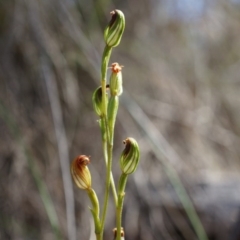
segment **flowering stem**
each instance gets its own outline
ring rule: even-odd
[[[101,234],[96,234],[96,240],[101,240],[102,238],[101,239]]]
[[[111,143],[111,139],[112,133],[110,134],[108,126],[107,113],[107,102],[106,87],[106,83],[107,69],[112,49],[113,48],[106,45],[106,46],[103,53],[102,61],[102,65],[101,69],[102,75],[101,85],[102,89],[102,126],[103,124],[102,128],[104,132],[103,135],[103,145],[103,149],[105,160],[107,164],[107,175],[105,189],[103,212],[101,222],[101,240],[103,237],[103,233],[105,222],[106,216],[109,197],[110,183],[112,186],[115,203],[117,203],[117,196],[113,179],[111,170],[112,168],[112,152],[113,146]]]
[[[112,50],[112,48],[106,45],[103,53],[102,60],[102,64],[101,68],[102,78],[101,82],[102,92],[102,102],[103,106],[102,113],[103,119],[106,119],[107,115],[107,111],[106,94],[106,82],[107,70],[110,57]]]
[[[116,208],[116,219],[117,231],[117,235],[116,240],[121,240],[121,230],[122,214],[123,204],[125,193],[125,189],[128,176],[127,174],[122,173],[122,174],[119,180],[118,191],[118,204]]]
[[[106,165],[107,167],[108,165],[108,161],[107,144],[107,136],[105,128],[105,125],[102,117],[100,120],[100,125],[102,134],[102,138],[103,152]],[[112,190],[115,203],[116,206],[117,204],[117,194],[115,185],[113,176],[112,171],[110,177],[110,182]]]

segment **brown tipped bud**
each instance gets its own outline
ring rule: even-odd
[[[80,155],[74,159],[71,165],[71,173],[74,181],[77,186],[82,189],[86,190],[91,188],[91,175],[89,170],[87,166],[89,164],[90,160],[88,156],[84,155]]]
[[[112,17],[109,23],[104,32],[104,39],[106,43],[109,47],[114,47],[118,46],[121,40],[125,27],[125,18],[123,12],[119,10],[115,10],[110,13],[112,16]]]
[[[135,139],[131,138],[127,138],[123,143],[125,144],[125,148],[122,153],[120,160],[120,165],[121,169],[124,174],[129,174],[133,173],[136,169],[138,165],[140,156],[139,148],[138,144]]]
[[[113,230],[114,236],[114,240],[116,240],[117,234],[117,228],[114,228]],[[121,230],[121,240],[124,240],[124,231],[122,227]]]
[[[112,72],[112,73],[110,77],[110,90],[111,96],[119,96],[121,95],[123,91],[122,84],[122,73],[121,71],[123,66],[121,66],[117,63],[113,63],[110,68],[111,68]]]

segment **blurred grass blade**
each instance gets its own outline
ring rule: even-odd
[[[72,181],[70,173],[69,154],[68,143],[63,119],[63,115],[61,106],[60,102],[58,89],[55,77],[52,72],[51,68],[49,66],[50,64],[46,56],[42,56],[41,61],[41,65],[43,77],[45,82],[49,99],[52,115],[53,120],[56,139],[58,151],[60,165],[62,176],[64,192],[66,205],[67,225],[68,233],[68,240],[76,240],[76,231],[75,208],[73,186]]]
[[[62,239],[57,214],[53,203],[49,192],[48,191],[47,187],[41,176],[41,175],[29,150],[25,144],[22,139],[22,134],[18,126],[10,112],[3,104],[0,99],[0,116],[3,120],[7,126],[9,130],[15,139],[16,143],[20,145],[23,152],[26,158],[28,167],[31,173],[37,187],[45,209],[50,223],[54,233],[55,237],[56,240]]]

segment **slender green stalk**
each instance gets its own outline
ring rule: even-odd
[[[108,143],[110,142],[108,140],[107,143],[107,153],[108,157],[107,172],[106,185],[105,190],[104,205],[102,218],[101,225],[101,233],[103,237],[104,224],[105,224],[107,209],[109,197],[110,183],[111,178],[112,160],[112,153],[113,145]]]
[[[103,118],[101,118],[100,121],[101,122],[100,125],[101,128],[102,138],[103,152],[106,165],[106,166],[108,165],[108,161],[107,144],[107,138],[106,134],[105,125],[103,123]],[[117,194],[115,185],[113,175],[111,171],[110,182],[110,184],[111,186],[114,199],[115,205],[117,205]]]
[[[106,146],[107,148],[107,155],[108,159],[107,168],[107,173],[105,201],[104,204],[106,203],[106,205],[104,205],[104,209],[102,223],[102,227],[104,227],[105,220],[107,207],[108,203],[109,195],[109,186],[112,180],[113,184],[114,183],[111,170],[112,168],[112,158],[113,146],[114,130],[116,118],[118,107],[118,97],[116,96],[112,97],[111,96],[109,103],[107,103],[114,107],[114,111],[112,111],[108,112],[108,121],[106,122],[107,126],[107,133],[108,131],[107,138],[107,145],[104,146],[104,151],[106,155]],[[115,188],[113,188],[113,193],[116,206],[117,206],[118,202],[118,199],[117,194]],[[104,141],[104,144],[106,144],[106,141]],[[106,128],[105,131],[106,133]]]
[[[128,175],[125,174],[123,172],[119,180],[118,191],[118,204],[116,210],[116,218],[117,232],[117,236],[116,240],[121,240],[121,230],[122,214],[123,204],[125,193],[125,189],[128,176]]]
[[[101,234],[96,234],[96,240],[101,240],[102,239]]]
[[[87,190],[87,192],[92,204],[92,209],[90,209],[92,213],[94,219],[95,229],[96,238],[98,239],[98,238],[101,234],[101,223],[99,217],[99,212],[100,212],[99,208],[99,204],[97,196],[95,192],[92,188],[91,188]]]
[[[103,127],[105,131],[106,137],[105,139],[104,137],[103,148],[104,156],[106,157],[107,155],[107,175],[105,189],[104,204],[103,209],[103,213],[101,221],[101,240],[103,236],[103,233],[106,217],[109,195],[111,177],[112,159],[112,149],[113,147],[111,143],[110,145],[110,137],[107,119],[107,113],[106,84],[107,70],[112,48],[106,45],[106,46],[103,53],[101,70],[102,74],[101,86],[102,88],[102,113]]]
[[[114,199],[115,205],[117,205],[118,197],[117,198],[117,193],[115,185],[113,175],[111,171],[110,173],[110,184],[111,186]],[[108,157],[107,152],[105,157],[106,167],[107,165],[107,155]],[[103,146],[103,148],[107,149],[107,146]]]
[[[103,107],[102,111],[103,119],[106,119],[107,117],[107,111],[106,94],[106,84],[107,80],[106,79],[107,75],[107,71],[108,65],[112,50],[112,48],[106,45],[103,53],[102,60],[101,72],[102,76],[101,82],[102,92],[102,101]],[[105,123],[105,120],[104,121]]]

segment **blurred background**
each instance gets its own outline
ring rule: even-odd
[[[124,66],[123,73],[124,94],[122,95],[116,127],[113,170],[116,182],[120,174],[118,159],[124,147],[121,141],[130,136],[138,140],[141,150],[140,168],[128,179],[123,216],[126,240],[215,240],[240,240],[240,110],[240,0],[152,0],[126,1],[92,0],[0,0],[0,192],[0,240],[50,240],[55,239],[84,240],[93,239],[93,224],[89,209],[90,203],[86,193],[76,188],[72,183],[69,171],[69,165],[73,158],[80,154],[91,155],[90,171],[93,179],[93,186],[102,204],[105,178],[105,171],[98,120],[92,108],[92,93],[100,84],[100,73],[101,55],[104,48],[103,31],[110,18],[110,11],[117,8],[124,12],[126,19],[126,28],[120,45],[113,52],[110,63],[117,61]],[[115,207],[110,203],[106,224],[105,239],[113,239],[112,230],[115,226]]]

